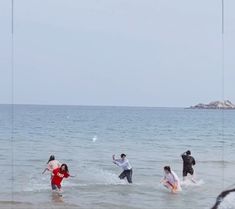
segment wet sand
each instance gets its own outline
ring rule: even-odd
[[[46,209],[65,209],[63,208],[70,209],[77,209],[80,207],[76,206],[71,206],[55,205],[43,205],[39,204],[41,205],[36,205],[21,203],[14,204],[8,203],[10,204],[6,203],[3,203],[5,204],[0,204],[0,209],[43,209],[41,208]]]
[[[66,204],[58,200],[58,202],[51,203],[35,204],[25,202],[9,201],[0,201],[0,209],[65,209],[63,208],[70,209],[76,209],[80,208],[79,206],[70,204]]]

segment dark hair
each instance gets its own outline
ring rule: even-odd
[[[51,155],[47,163],[47,165],[50,161],[55,160],[55,156],[53,155]]]
[[[170,166],[165,166],[164,169],[165,170],[169,172],[170,173],[171,173],[171,169]]]
[[[60,171],[63,166],[65,167],[65,171],[68,173],[69,172],[67,164],[62,164],[60,168]]]
[[[191,151],[189,149],[186,153],[187,155],[191,155]]]
[[[126,157],[126,155],[122,153],[121,156],[121,158]]]

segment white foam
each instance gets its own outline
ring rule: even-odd
[[[26,192],[39,192],[44,191],[50,189],[50,176],[43,176],[42,174],[41,178],[37,179],[33,176],[31,176],[26,184],[24,184],[22,190]]]
[[[86,177],[86,181],[89,181],[89,184],[97,184],[110,185],[127,184],[125,180],[120,180],[117,174],[110,172],[112,171],[105,170],[101,168],[89,168],[84,170],[87,172],[83,175],[81,172],[81,176],[87,176]]]
[[[189,186],[193,187],[196,186],[200,186],[204,184],[204,180],[200,179],[201,180],[194,180],[192,181],[191,179],[187,179],[182,181],[181,182],[181,186],[189,187]]]

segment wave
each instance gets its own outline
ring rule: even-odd
[[[230,161],[216,160],[202,160],[204,161],[199,161],[200,163],[211,164],[235,164],[235,161]]]
[[[99,168],[85,168],[79,172],[78,176],[74,178],[65,179],[62,183],[62,187],[65,188],[69,188],[84,187],[94,185],[122,185],[129,184],[124,180],[120,180],[117,174],[114,173],[110,171]],[[16,192],[20,192],[20,191],[27,192],[41,192],[50,191],[51,188],[50,183],[50,175],[43,175],[39,178],[37,177],[38,175],[39,174],[35,175],[32,174],[26,182],[25,178],[23,181],[25,182],[24,186],[19,188],[21,190],[19,191],[16,188]]]

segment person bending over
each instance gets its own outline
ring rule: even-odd
[[[68,166],[66,164],[62,164],[61,167],[54,169],[52,174],[51,185],[53,191],[59,191],[60,193],[61,189],[61,183],[64,178],[66,178],[70,177],[69,170],[68,171]]]
[[[179,179],[175,172],[172,171],[170,167],[171,166],[165,166],[164,169],[164,174],[165,172],[163,179],[162,178],[161,183],[163,183],[163,185],[174,193],[182,190],[181,189],[181,188]]]

